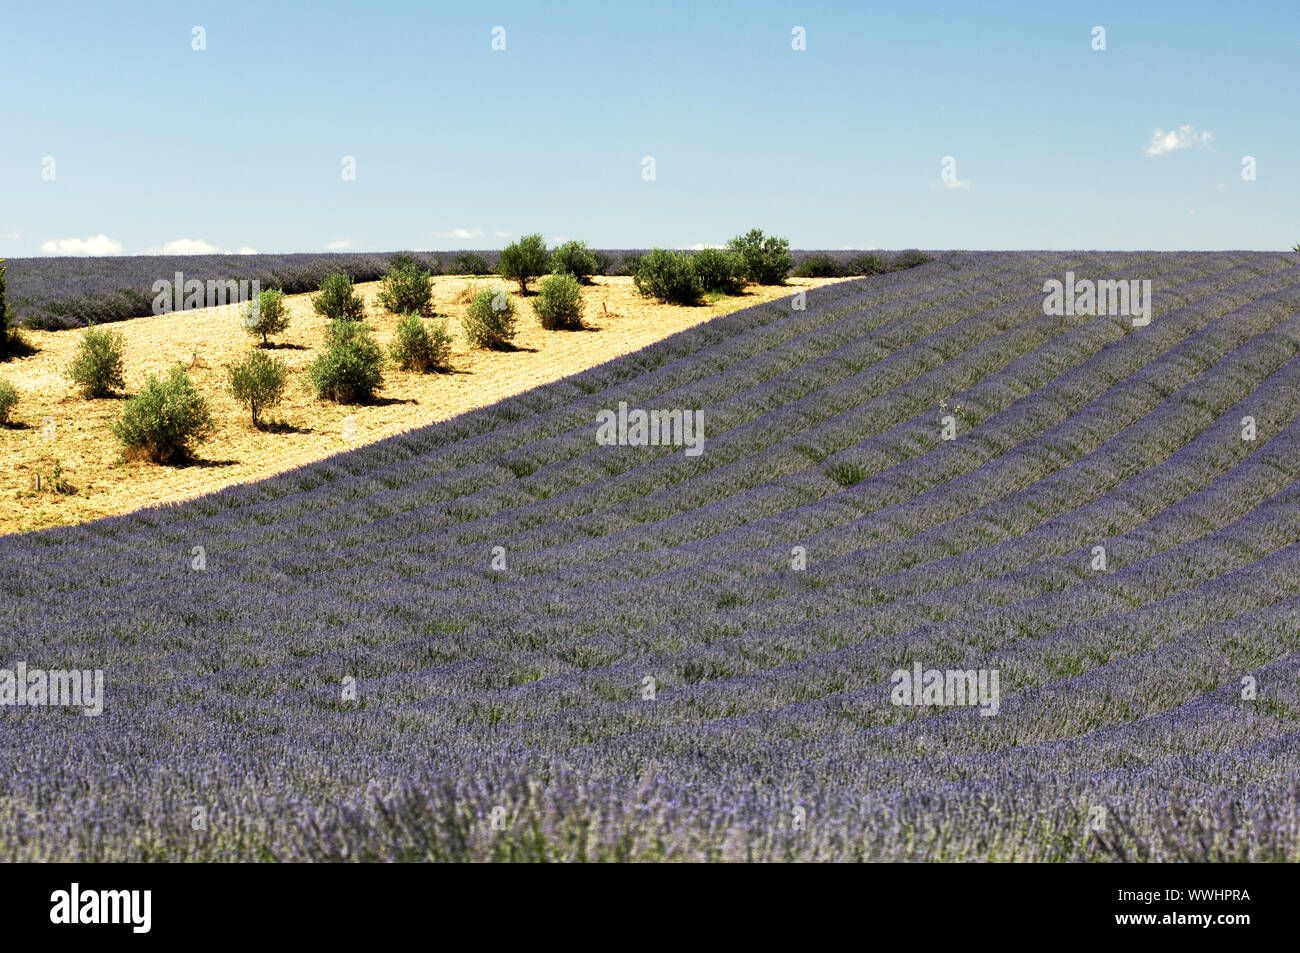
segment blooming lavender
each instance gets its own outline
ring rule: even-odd
[[[102,715],[90,719],[47,707],[1,708],[0,836],[6,858],[24,860],[992,860],[1039,861],[1300,860],[1300,404],[1300,269],[1285,254],[947,253],[913,269],[809,290],[803,311],[777,300],[703,324],[636,353],[473,412],[214,496],[78,526],[0,539],[0,662],[105,672]],[[699,457],[656,446],[601,446],[593,437],[596,412],[620,403],[702,409],[710,434]],[[1042,314],[1042,282],[1069,270],[1096,278],[1152,280],[1154,319],[1144,328],[1116,316]],[[996,714],[971,707],[891,703],[891,673],[914,668],[999,673]]]

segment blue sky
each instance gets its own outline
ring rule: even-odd
[[[715,244],[755,225],[788,236],[795,247],[1282,249],[1300,240],[1299,3],[1250,3],[345,3],[277,4],[224,0],[218,3],[49,3],[8,5],[0,32],[0,66],[7,95],[0,118],[0,255],[250,249],[261,252],[490,248],[532,231],[610,248]],[[1256,179],[1242,180],[1242,156],[1255,157]],[[955,159],[955,182],[941,179],[943,157]],[[1094,26],[1105,27],[1106,50],[1092,49]],[[791,49],[794,27],[806,30],[806,50]],[[355,156],[356,180],[341,175],[344,156]],[[204,28],[206,50],[193,50],[193,27]],[[496,26],[505,28],[505,50],[491,49]],[[654,180],[642,177],[645,156],[654,157]]]

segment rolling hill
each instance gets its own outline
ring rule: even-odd
[[[263,480],[185,502],[73,527],[0,538],[0,666],[104,671],[103,714],[12,704],[1,710],[0,830],[9,859],[98,860],[542,859],[1300,860],[1300,462],[1300,264],[1294,255],[1251,253],[952,252],[909,271],[809,289],[803,311],[783,299],[720,317],[615,360],[489,406]],[[1044,315],[1043,285],[1065,275],[1152,280],[1154,320],[1138,328],[1125,316]],[[701,413],[704,447],[601,445],[595,419],[620,406]],[[897,704],[896,672],[996,672],[996,707]]]

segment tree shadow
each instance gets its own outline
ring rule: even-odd
[[[461,368],[446,366],[437,366],[421,370],[411,369],[403,372],[421,377],[439,377],[457,375],[470,375],[474,372]]]
[[[0,430],[31,430],[36,429],[34,426],[24,421],[18,421],[9,421],[4,423],[0,423]]]
[[[178,469],[208,469],[221,468],[238,465],[241,461],[237,460],[212,460],[196,458],[175,458],[162,465]]]
[[[493,351],[506,353],[517,352],[537,353],[537,349],[529,347],[507,343],[502,343],[487,349]]]
[[[271,342],[264,344],[258,343],[256,347],[262,350],[282,350],[303,351],[310,350],[310,346],[293,343],[282,343]]]
[[[20,359],[33,356],[39,353],[39,348],[29,343],[23,337],[15,337],[0,345],[0,364],[12,359]]]
[[[418,404],[417,400],[413,398],[374,397],[365,402],[365,406],[388,406],[404,404]]]
[[[284,434],[288,433],[299,434],[309,434],[315,431],[310,427],[301,427],[282,420],[272,420],[270,421],[262,421],[256,428],[259,432],[275,434]]]

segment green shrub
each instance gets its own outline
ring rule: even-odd
[[[379,303],[392,313],[427,315],[432,309],[432,288],[430,274],[419,266],[413,259],[408,259],[402,264],[392,267],[382,280],[378,298]]]
[[[748,233],[733,239],[728,244],[729,249],[738,253],[744,262],[744,277],[749,281],[763,285],[779,285],[783,282],[791,267],[788,240],[774,236],[765,236],[760,229],[753,229]]]
[[[900,252],[890,261],[891,270],[902,270],[918,266],[931,261],[931,257],[916,249],[909,249]]]
[[[594,274],[603,276],[610,274],[610,270],[614,263],[613,257],[604,252],[598,251],[592,252],[595,264]]]
[[[740,295],[743,289],[743,263],[736,253],[722,249],[703,249],[690,256],[691,266],[698,277],[705,292],[713,292],[729,295]]]
[[[451,338],[445,318],[431,326],[416,314],[404,315],[396,327],[394,336],[389,346],[389,355],[392,361],[404,370],[414,370],[425,372],[434,369],[447,369],[450,365]]]
[[[596,257],[582,241],[572,240],[562,244],[551,253],[550,260],[552,273],[571,275],[583,283],[589,283],[591,276],[597,272],[598,265]]]
[[[498,260],[498,271],[501,276],[518,282],[521,295],[526,296],[528,292],[528,282],[548,272],[549,268],[549,258],[543,237],[538,233],[524,237],[503,249]]]
[[[289,324],[289,317],[282,290],[269,289],[260,292],[256,303],[250,302],[245,308],[243,314],[243,323],[246,330],[252,335],[261,337],[263,346],[269,344],[268,335],[285,332]]]
[[[546,277],[540,284],[537,296],[533,303],[534,310],[543,328],[549,330],[579,330],[583,329],[581,288],[578,278],[569,273],[558,273]]]
[[[471,252],[463,252],[456,255],[449,270],[451,274],[464,275],[480,275],[491,274],[492,270],[487,261],[482,255]]]
[[[36,349],[25,342],[17,327],[17,314],[7,301],[7,284],[5,260],[0,258],[0,360],[17,354],[34,353]],[[53,311],[56,303],[47,301],[43,306],[46,311]]]
[[[7,424],[13,407],[17,405],[19,398],[16,389],[8,381],[0,381],[0,425]]]
[[[285,364],[262,351],[252,350],[242,362],[228,368],[228,388],[230,395],[249,409],[253,426],[259,427],[262,410],[278,405],[282,401],[288,378],[288,369]]]
[[[3,264],[4,260],[0,258],[0,354],[6,353],[15,341],[17,333],[13,326],[13,315],[7,303],[7,293],[6,268]]]
[[[120,417],[111,425],[111,432],[126,446],[128,458],[144,458],[163,463],[177,456],[189,456],[193,445],[209,437],[215,428],[208,402],[197,390],[183,367],[173,366],[165,379],[160,380],[153,374],[148,375],[144,389],[130,400]]]
[[[64,478],[61,461],[55,459],[48,483],[51,490],[62,495],[70,495],[76,492],[75,488]]]
[[[107,396],[115,389],[124,386],[124,354],[125,340],[123,334],[89,326],[83,333],[81,342],[72,362],[67,369],[68,376],[80,386],[86,398],[98,398]]]
[[[317,397],[341,403],[359,403],[371,399],[374,393],[382,384],[383,353],[360,321],[339,318],[332,320],[327,330],[327,349],[316,357],[307,369],[308,382]]]
[[[330,320],[344,319],[355,321],[363,320],[365,316],[364,302],[360,295],[354,292],[353,282],[346,274],[340,272],[329,276],[321,283],[320,292],[312,301],[314,311]]]
[[[698,303],[704,289],[688,255],[663,249],[654,249],[640,259],[634,282],[637,291],[663,302],[685,305],[692,305]]]
[[[827,254],[817,254],[805,258],[796,268],[794,272],[795,277],[812,278],[833,278],[840,277],[842,273],[840,264]]]
[[[866,276],[884,273],[889,270],[888,263],[879,255],[872,253],[867,253],[852,257],[845,265],[843,271],[846,276]]]
[[[507,346],[514,338],[516,331],[514,303],[504,289],[482,289],[470,303],[463,318],[463,324],[466,337],[471,345],[478,348],[501,349]]]
[[[635,277],[639,269],[641,260],[644,256],[640,253],[632,252],[623,256],[615,272],[618,275]]]

